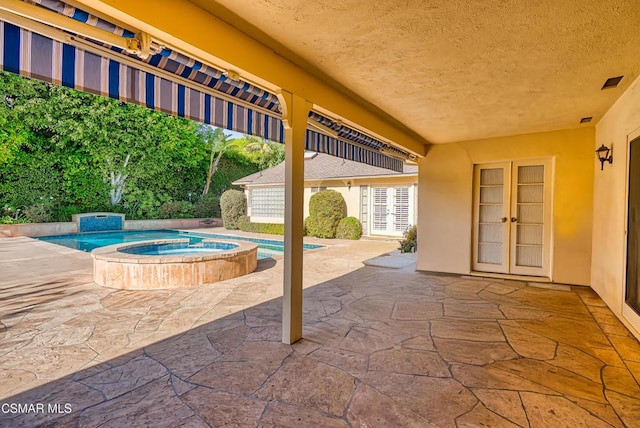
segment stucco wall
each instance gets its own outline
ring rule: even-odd
[[[626,238],[625,231],[626,227],[628,143],[640,135],[640,80],[638,78],[596,125],[596,139],[592,151],[602,144],[609,146],[613,145],[613,164],[605,164],[604,171],[600,171],[599,162],[594,168],[595,177],[594,181],[593,260],[591,271],[593,288],[619,317],[623,309],[626,262]],[[640,332],[640,318],[629,313],[627,321],[632,322],[636,330]]]
[[[584,285],[590,285],[594,159],[594,128],[585,127],[571,130],[531,134],[431,146],[427,156],[419,162],[418,234],[418,269],[423,270],[466,274],[471,272],[473,164],[535,158],[554,157],[552,252],[551,276],[554,282]]]
[[[417,184],[418,180],[418,176],[414,176],[366,178],[358,179],[359,178],[332,180],[320,180],[314,181],[310,180],[305,182],[304,197],[304,217],[309,216],[309,204],[312,187],[324,187],[329,190],[333,190],[341,193],[345,201],[347,208],[347,216],[352,216],[360,219],[361,207],[361,192],[360,185],[389,187],[398,186],[411,186]],[[283,223],[285,218],[259,217],[252,215],[252,210],[249,204],[248,213],[252,222],[261,223]],[[245,196],[249,198],[248,190],[245,189]],[[414,219],[417,215],[414,210]],[[346,183],[351,183],[351,187]]]

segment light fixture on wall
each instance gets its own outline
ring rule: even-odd
[[[602,143],[601,147],[596,150],[596,154],[598,159],[601,163],[601,170],[603,170],[605,162],[609,162],[611,164],[613,163],[612,148],[611,149],[603,144]]]
[[[348,189],[350,192],[351,186],[352,188],[352,184],[351,181],[348,181],[347,184]]]

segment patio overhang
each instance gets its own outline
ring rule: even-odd
[[[20,0],[8,0],[0,4],[0,18],[3,23],[3,53],[0,63],[5,70],[159,110],[182,117],[279,142],[284,142],[281,108],[277,95],[280,89],[270,92],[249,82],[233,69],[217,67],[204,63],[195,57],[177,50],[154,35],[130,26],[123,27],[110,18],[99,17],[58,0],[37,0],[38,7]],[[368,164],[400,171],[403,160],[416,155],[384,139],[375,137],[314,112],[309,119],[305,148]],[[319,118],[332,127],[318,127]],[[324,130],[340,128],[342,132],[334,134]]]

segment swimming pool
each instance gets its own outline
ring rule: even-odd
[[[153,240],[188,238],[190,244],[196,244],[208,238],[214,238],[230,240],[248,241],[258,244],[258,260],[282,255],[284,251],[284,243],[280,241],[229,235],[192,232],[185,232],[173,230],[148,230],[146,231],[132,231],[110,232],[76,234],[40,237],[36,238],[40,240],[87,252],[91,252],[94,249],[115,244]],[[304,250],[322,248],[322,245],[312,244],[304,244]]]

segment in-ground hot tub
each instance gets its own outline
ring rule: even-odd
[[[99,248],[92,250],[94,281],[100,285],[113,288],[136,290],[162,289],[194,286],[226,280],[253,272],[257,266],[257,251],[258,245],[250,242],[236,242],[207,239],[196,245],[189,245],[189,239],[172,239],[118,244]]]

